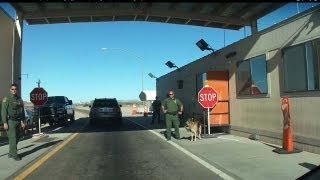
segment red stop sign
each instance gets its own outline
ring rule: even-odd
[[[47,102],[48,98],[48,95],[46,91],[42,88],[35,88],[31,91],[30,96],[30,101],[35,105],[40,106],[38,105],[43,105]]]
[[[207,86],[208,87],[204,86],[198,93],[198,101],[203,107],[204,108],[213,108],[216,104],[218,101],[218,95],[216,90],[211,87]]]

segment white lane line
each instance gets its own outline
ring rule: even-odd
[[[167,141],[167,142],[175,147],[193,159],[208,169],[222,178],[226,180],[235,180],[234,178],[221,171],[215,167],[198,157],[190,152],[179,145],[175,143],[172,141]],[[166,139],[161,135],[153,130],[151,130],[144,126],[133,121],[129,120],[130,121],[146,129],[150,132],[154,134],[160,138],[166,141]]]
[[[52,130],[48,131],[49,132],[53,132],[58,130],[62,128],[63,127],[59,127],[57,128],[56,128]]]
[[[240,140],[228,138],[223,137],[219,137],[217,138],[227,140],[240,142],[243,143],[247,143]]]

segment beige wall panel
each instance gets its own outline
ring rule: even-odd
[[[279,50],[275,50],[268,53],[267,52],[268,75],[268,85],[269,96],[256,98],[251,97],[245,98],[238,98],[236,91],[236,83],[235,74],[234,72],[230,80],[230,103],[231,125],[239,126],[244,127],[256,129],[271,130],[277,132],[282,132],[282,117],[280,105],[281,105],[281,100],[279,90],[279,73],[278,66],[270,63],[280,62],[281,56]],[[232,71],[235,71],[236,66],[234,65],[231,67]]]
[[[0,9],[0,61],[0,91],[0,99],[2,99],[8,93],[10,84],[11,84],[12,78],[12,56],[13,36],[13,31],[14,23],[12,19]]]
[[[314,137],[319,138],[320,136],[320,126],[319,121],[320,123],[319,115],[320,115],[319,111],[320,103],[320,97],[300,97],[298,98],[289,98],[290,103],[290,107],[291,119],[293,123],[293,127],[295,135],[301,135],[309,137]]]

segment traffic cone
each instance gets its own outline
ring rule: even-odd
[[[148,116],[147,107],[148,106],[144,105],[144,114],[143,112],[145,118],[146,117]]]
[[[137,114],[137,110],[135,102],[132,106],[132,115],[136,115]]]
[[[282,148],[275,149],[274,152],[276,152],[280,154],[285,154],[301,152],[301,150],[295,149],[293,147],[293,141],[292,126],[290,114],[289,102],[289,98],[288,97],[284,97],[283,99],[282,97],[281,107],[283,114],[283,119],[284,117],[283,124],[283,133]]]
[[[283,114],[284,119],[283,124],[283,139],[282,148],[287,151],[289,152],[293,151],[293,143],[292,132],[291,121],[289,105],[289,101],[288,97],[286,97],[282,99],[282,104],[281,106]]]

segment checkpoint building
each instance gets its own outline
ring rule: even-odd
[[[281,109],[281,98],[289,97],[291,119],[292,123],[294,147],[303,150],[320,154],[320,122],[319,118],[320,94],[320,5],[317,6],[243,39],[219,50],[158,78],[157,83],[157,92],[159,97],[163,99],[169,89],[173,89],[184,104],[186,117],[205,118],[204,110],[197,101],[197,93],[203,86],[205,82],[218,91],[218,103],[210,112],[210,124],[214,127],[225,127],[225,131],[241,136],[258,138],[262,141],[282,145],[283,115]]]

